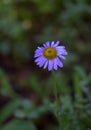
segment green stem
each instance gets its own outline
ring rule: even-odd
[[[56,105],[59,106],[59,102],[57,89],[57,84],[55,74],[53,71],[53,75],[54,85],[54,94],[56,102]]]
[[[57,84],[56,80],[55,73],[53,70],[52,73],[54,84],[54,93],[56,106],[57,107],[56,116],[58,120],[60,128],[60,130],[61,130],[61,119],[59,114],[60,110],[60,104],[58,96],[57,88]]]

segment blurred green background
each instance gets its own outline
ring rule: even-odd
[[[41,68],[38,68],[34,62],[34,52],[38,45],[40,46],[47,41],[55,41],[60,40],[62,45],[65,45],[68,52],[67,60],[64,63],[64,67],[58,70],[55,75],[57,81],[58,93],[61,105],[60,106],[61,130],[91,130],[91,0],[34,0],[0,0],[0,130],[59,130],[58,123],[55,115],[56,107],[54,103],[53,85],[54,85],[52,77],[50,72]]]

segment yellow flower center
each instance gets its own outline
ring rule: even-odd
[[[45,49],[43,53],[43,54],[47,59],[51,60],[57,57],[57,53],[56,49],[52,47],[49,47]]]

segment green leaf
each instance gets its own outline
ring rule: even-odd
[[[2,94],[8,96],[12,97],[16,96],[16,95],[11,86],[9,82],[8,77],[1,68],[0,71],[0,78],[1,86],[1,90],[0,90]]]
[[[79,96],[78,95],[82,97],[82,91],[80,81],[80,77],[78,72],[76,70],[73,75],[73,81],[75,93],[75,96]]]
[[[21,100],[17,99],[15,100],[14,100],[4,106],[0,111],[0,124],[2,122],[12,114],[13,114],[13,113],[15,110],[16,109],[21,105]]]
[[[19,120],[14,120],[10,122],[5,126],[4,126],[2,130],[37,130],[33,123],[27,121]]]
[[[33,75],[30,77],[29,75],[28,81],[27,81],[29,86],[31,86],[34,91],[41,97],[45,96],[44,95],[44,93],[43,93],[41,88],[40,85],[38,77],[35,76],[37,75]]]

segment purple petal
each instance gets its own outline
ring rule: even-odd
[[[34,56],[35,58],[41,56],[43,53],[44,47],[38,47],[35,52]]]
[[[53,62],[54,64],[53,60],[49,60],[48,66],[48,70],[51,71],[53,67]]]
[[[53,45],[53,47],[57,47],[59,45],[60,41],[58,41],[54,44],[56,45]]]
[[[34,56],[35,58],[43,55],[43,53],[41,52],[37,53],[35,53]]]
[[[60,50],[65,49],[65,46],[57,46],[56,49]]]
[[[55,58],[54,61],[54,67],[53,67],[56,71],[58,69],[57,62],[57,58]]]
[[[45,58],[42,56],[41,56],[39,57],[36,59],[35,58],[35,62],[39,62]]]
[[[44,49],[44,47],[38,47],[35,52],[35,53],[39,53],[43,51]]]
[[[57,64],[59,67],[63,67],[63,63],[58,59],[60,58],[56,58],[57,60]]]
[[[67,55],[67,52],[64,48],[60,47],[56,47],[56,49],[58,53],[58,55],[63,54],[63,55]]]
[[[43,45],[46,49],[47,46],[45,42]]]
[[[54,47],[54,43],[56,42],[52,41],[51,43],[51,47]]]
[[[43,58],[36,64],[40,66],[38,67],[42,67],[46,61],[48,59],[45,58]]]
[[[63,58],[61,59],[66,60],[66,57],[62,55],[58,55],[58,57]]]
[[[48,59],[45,63],[43,68],[46,69],[46,68],[48,64]]]
[[[45,43],[46,47],[50,47],[50,42],[48,41]]]

